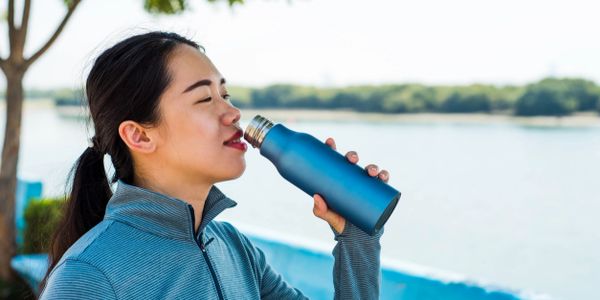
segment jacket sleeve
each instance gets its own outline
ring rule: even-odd
[[[80,300],[105,299],[110,300],[117,299],[113,287],[104,274],[97,268],[83,261],[67,259],[55,268],[49,277],[45,287],[38,299],[43,300],[55,299],[68,300],[82,299]]]
[[[384,232],[383,228],[372,236],[369,235],[351,223],[347,221],[343,232],[337,233],[334,228],[330,226],[334,234],[334,237],[337,242],[332,252],[334,257],[333,278],[335,292],[334,299],[379,299],[379,291],[381,282],[380,265],[380,238]]]

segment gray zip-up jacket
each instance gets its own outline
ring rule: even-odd
[[[202,219],[198,232],[194,232],[194,216],[192,206],[184,201],[119,181],[116,191],[108,203],[104,220],[87,232],[70,247],[53,270],[39,298],[41,299],[307,299],[301,291],[290,286],[268,263],[263,252],[252,244],[250,240],[229,223],[212,220],[221,212],[237,204],[213,185],[206,200]],[[331,228],[337,243],[332,252],[335,258],[333,277],[336,299],[377,299],[379,295],[380,277],[380,240],[383,230],[371,237],[347,221],[344,231],[340,234]]]

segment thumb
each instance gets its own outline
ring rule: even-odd
[[[324,198],[317,194],[313,195],[314,203],[313,212],[315,216],[325,221],[330,225],[339,233],[343,232],[345,225],[345,219],[340,215],[333,211],[329,209],[326,202]]]
[[[324,200],[320,195],[316,194],[313,196],[314,204],[313,211],[314,215],[324,220],[328,209],[326,204]]]

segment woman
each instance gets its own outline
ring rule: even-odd
[[[229,102],[225,80],[197,44],[174,33],[150,32],[125,39],[102,53],[95,62],[86,81],[86,94],[95,131],[91,146],[82,154],[75,166],[72,188],[62,221],[54,237],[50,251],[50,267],[42,284],[41,299],[306,299],[302,292],[288,285],[266,261],[264,254],[230,223],[212,221],[222,210],[237,205],[212,184],[240,177],[245,169],[245,144],[239,140],[243,130],[239,127],[240,111]],[[379,259],[381,230],[376,236],[369,236],[328,208],[323,198],[315,194],[314,214],[329,223],[337,243],[333,251],[335,262],[333,273],[336,299],[376,299],[379,292]],[[103,165],[103,154],[109,154],[116,171],[111,181],[119,183],[113,195]],[[371,164],[366,172],[387,182],[388,173]],[[358,161],[357,152],[351,151],[346,155],[350,164]],[[334,140],[330,138],[325,142],[335,149]]]

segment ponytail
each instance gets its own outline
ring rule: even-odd
[[[40,285],[40,290],[42,290],[51,271],[56,265],[68,248],[83,235],[103,219],[107,204],[112,195],[112,191],[109,184],[105,171],[103,159],[105,155],[95,147],[88,147],[79,158],[70,173],[70,177],[73,176],[73,180],[69,196],[62,210],[62,216],[58,226],[52,238],[49,249],[49,266],[45,276]]]

